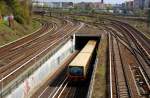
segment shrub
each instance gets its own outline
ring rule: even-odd
[[[24,20],[23,17],[19,16],[21,15],[17,15],[14,17],[17,22],[21,24],[24,24]]]

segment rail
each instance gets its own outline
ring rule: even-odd
[[[17,88],[19,84],[20,84],[27,78],[36,70],[46,61],[47,61],[49,57],[53,55],[58,49],[68,41],[68,40],[69,39],[65,40],[60,44],[52,50],[49,52],[42,58],[41,58],[37,63],[36,58],[35,56],[34,59],[35,64],[26,71],[23,73],[17,78],[15,79],[17,80],[13,80],[8,86],[5,87],[7,88],[2,89],[2,91],[0,93],[1,96],[4,96],[11,92],[13,89]]]

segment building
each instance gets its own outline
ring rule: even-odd
[[[100,2],[82,2],[75,4],[76,7],[84,9],[90,8],[95,9],[105,9],[108,5],[109,7],[109,4],[105,4]]]
[[[53,7],[52,5],[52,8],[62,8],[62,2],[49,2],[52,3]],[[50,7],[50,6],[49,5],[49,7]]]
[[[94,9],[104,9],[104,6],[105,4],[98,2],[92,2],[94,3],[90,3],[90,7]]]
[[[150,0],[145,0],[145,4],[144,8],[146,9],[150,8]]]
[[[146,0],[134,0],[133,5],[134,5],[134,9],[144,9],[145,1]]]
[[[141,10],[146,9],[150,8],[150,0],[126,0],[126,2],[122,3],[122,7],[125,9],[143,9]]]
[[[150,0],[126,0],[126,2],[122,3],[122,8],[125,9],[131,10],[134,9],[134,10],[139,9],[143,10],[144,9],[149,9],[150,7]]]
[[[34,1],[33,6],[49,7],[52,8],[72,8],[73,6],[73,2],[35,2]]]
[[[77,3],[76,2],[75,7],[83,9],[89,8],[90,6],[90,4],[86,2],[79,2],[81,3]]]
[[[125,9],[126,5],[126,3],[122,3],[122,8]]]
[[[33,7],[41,7],[45,4],[44,3],[36,1],[37,2],[32,2]]]
[[[134,6],[134,2],[132,1],[129,1],[125,2],[125,8],[129,10],[132,10]]]
[[[73,2],[62,2],[62,7],[65,8],[73,8],[74,6]]]

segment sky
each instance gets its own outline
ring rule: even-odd
[[[40,0],[38,1],[42,1],[55,2],[100,2],[102,0]],[[128,1],[130,0],[104,0],[105,3],[118,4],[122,3],[123,2]]]

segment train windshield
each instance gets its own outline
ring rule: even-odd
[[[73,76],[83,76],[83,67],[78,67],[72,66],[70,67],[69,68],[69,74]]]

